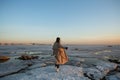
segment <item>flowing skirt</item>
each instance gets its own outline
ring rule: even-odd
[[[55,52],[56,64],[66,64],[64,63],[68,62],[68,57],[64,49],[63,48],[59,48],[56,52],[55,50],[56,54]]]

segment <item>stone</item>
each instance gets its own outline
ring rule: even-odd
[[[5,62],[9,60],[11,58],[7,56],[0,56],[0,62]]]
[[[25,60],[38,59],[39,56],[35,56],[27,55],[23,55],[17,59]]]

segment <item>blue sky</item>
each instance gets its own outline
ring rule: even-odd
[[[93,43],[113,43],[120,43],[120,1],[118,0],[0,0],[0,42],[29,42],[50,43],[54,42],[55,38],[58,36],[60,36],[63,42],[66,43],[78,43],[83,44],[88,43],[86,44]]]

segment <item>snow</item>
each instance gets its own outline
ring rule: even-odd
[[[107,58],[108,59],[112,57],[113,59],[114,57],[118,59],[120,58],[120,47],[118,46],[106,47],[108,46],[78,46],[76,45],[72,46],[68,46],[68,50],[66,51],[68,55],[69,59],[69,62],[65,65],[60,66],[60,71],[57,73],[55,70],[54,64],[55,62],[54,56],[51,56],[52,52],[52,47],[47,45],[15,45],[9,46],[9,45],[7,46],[0,46],[0,55],[3,55],[11,57],[9,58],[11,59],[6,62],[2,63],[0,63],[0,76],[4,76],[5,77],[0,77],[0,80],[92,80],[90,79],[98,80],[103,79],[101,78],[106,77],[107,80],[120,80],[119,78],[120,74],[118,72],[114,74],[107,76],[108,72],[114,70],[119,64],[108,62]],[[20,55],[25,53],[32,55],[35,55],[39,56],[39,59],[29,60],[24,60],[26,61],[15,59],[16,58],[22,56]],[[28,66],[28,64],[31,64],[31,66]],[[22,71],[19,71],[23,69],[26,69]]]
[[[54,65],[50,66],[46,66],[46,64],[42,63],[37,63],[33,65],[28,68],[27,69],[25,72],[26,73],[21,73],[5,76],[7,77],[2,77],[1,80],[8,80],[6,79],[13,80],[17,80],[15,79],[20,80],[87,80],[92,79],[99,80],[103,78],[110,70],[113,70],[118,66],[114,63],[107,62],[105,61],[99,61],[99,62],[94,64],[95,66],[87,68],[83,67],[79,67],[68,65],[61,65],[60,67],[60,71],[57,73],[55,69]],[[20,65],[19,67],[15,65],[14,66],[14,67],[4,70],[4,72],[14,72],[15,70],[18,71],[17,69],[21,70],[19,69],[21,69]],[[23,64],[20,63],[16,63],[21,65]],[[1,74],[3,70],[1,68]]]
[[[92,64],[97,65],[92,67],[86,68],[84,68],[83,72],[86,73],[87,76],[92,79],[98,80],[102,79],[105,75],[107,75],[108,72],[112,70],[116,69],[117,65],[117,64],[104,61],[100,61],[96,63],[94,63]]]
[[[35,64],[29,67],[28,69],[33,69],[43,67],[47,66],[46,65],[45,63],[40,63],[42,64]]]
[[[9,60],[9,61],[4,63],[0,63],[0,76],[2,76],[16,72],[20,71],[21,70],[26,68],[28,66],[24,64],[27,64],[23,61],[18,60],[12,61],[14,60]]]
[[[98,69],[94,68],[86,68],[84,69],[84,73],[86,73],[86,74],[89,78],[94,80],[98,80],[102,79],[105,75],[102,74]]]
[[[60,71],[58,72],[57,73],[54,66],[49,66],[41,68],[37,68],[37,69],[30,70],[24,73],[16,74],[1,78],[1,80],[9,80],[7,79],[12,80],[90,80],[86,77],[84,77],[83,73],[82,69],[83,70],[82,68],[73,66],[63,65],[64,66],[60,66]]]
[[[118,73],[117,73],[114,75],[106,76],[106,80],[120,80],[120,72]]]
[[[101,71],[105,74],[106,74],[110,71],[116,69],[117,65],[118,64],[107,62],[103,61],[99,61],[99,64],[98,62],[96,68]]]

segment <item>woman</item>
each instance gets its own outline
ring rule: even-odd
[[[68,62],[68,55],[67,57],[66,53],[64,49],[67,49],[67,47],[63,47],[60,42],[60,38],[58,37],[57,37],[55,42],[53,46],[53,55],[55,56],[56,60],[55,66],[56,68],[57,73],[59,70],[59,65],[62,64],[66,64],[64,63]]]

